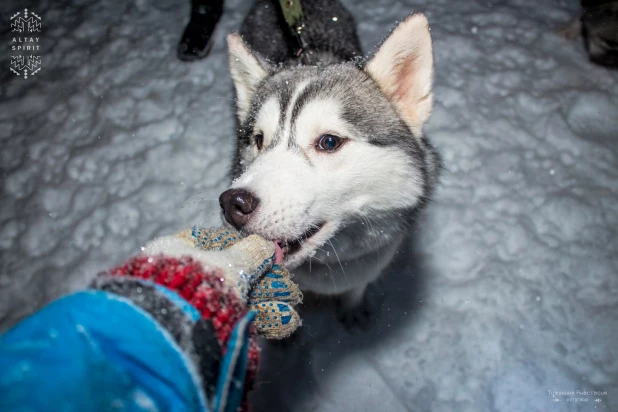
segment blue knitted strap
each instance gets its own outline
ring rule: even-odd
[[[248,359],[249,339],[249,328],[256,315],[254,311],[250,311],[237,323],[228,342],[226,354],[223,360],[218,383],[214,410],[218,412],[236,412],[241,404]]]
[[[57,411],[112,410],[118,408],[130,411],[164,410],[169,411],[208,411],[193,364],[177,345],[171,335],[148,314],[129,300],[103,291],[83,291],[57,300],[15,326],[0,337],[0,411]]]
[[[153,282],[144,280],[143,283],[151,284],[161,293],[180,309],[182,310],[184,314],[190,318],[193,322],[197,322],[201,317],[201,315],[198,310],[187,301],[175,292],[165,287],[160,285]]]

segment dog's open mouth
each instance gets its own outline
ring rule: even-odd
[[[303,243],[307,241],[321,230],[325,223],[326,222],[321,222],[320,224],[314,225],[308,230],[299,237],[295,239],[291,240],[277,240],[283,252],[284,256],[291,255],[297,252],[301,249]]]

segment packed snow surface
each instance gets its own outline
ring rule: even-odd
[[[396,263],[370,292],[379,312],[365,331],[347,332],[335,320],[333,302],[308,299],[301,336],[281,345],[265,345],[263,368],[253,400],[256,411],[617,411],[618,399],[618,74],[588,63],[581,42],[561,37],[558,30],[578,13],[578,1],[494,0],[425,1],[347,0],[365,48],[369,52],[409,11],[424,10],[429,18],[435,53],[435,109],[425,132],[443,155],[445,169],[434,202],[422,217],[409,245],[401,249]],[[188,65],[175,59],[175,47],[188,16],[189,3],[170,0],[100,1],[89,0],[47,1],[31,4],[4,0],[0,5],[4,35],[0,95],[2,198],[0,209],[0,322],[2,330],[51,299],[87,283],[89,277],[137,252],[148,239],[196,224],[218,224],[218,195],[226,188],[234,143],[233,94],[226,60],[225,33],[237,29],[250,4],[240,0],[228,1],[212,54],[205,60]],[[42,17],[41,49],[42,71],[24,81],[8,71],[8,16],[28,6]],[[577,390],[601,392],[597,395],[560,395]]]

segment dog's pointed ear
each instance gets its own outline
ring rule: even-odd
[[[366,66],[365,70],[377,83],[382,91],[392,103],[407,124],[417,136],[421,135],[423,126],[429,118],[432,106],[433,59],[431,38],[427,19],[423,14],[417,13],[411,15],[398,25],[386,39]]]
[[[238,34],[234,33],[228,35],[227,40],[229,51],[229,60],[231,75],[235,86],[236,94],[238,117],[241,123],[246,119],[251,103],[254,94],[259,83],[267,76],[269,71],[266,63],[260,60],[258,56],[254,53]]]

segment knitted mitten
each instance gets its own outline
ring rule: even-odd
[[[250,274],[248,280],[249,286],[244,282],[245,276],[240,276],[241,280],[238,284],[243,297],[247,301],[249,308],[258,314],[254,322],[257,327],[257,333],[268,339],[280,339],[290,336],[300,324],[300,319],[297,313],[290,305],[296,305],[302,301],[302,295],[297,285],[291,281],[291,275],[281,264],[283,256],[280,248],[274,243],[276,252],[272,259],[263,262],[264,267],[258,265],[258,270],[266,275],[253,278]],[[252,235],[246,238],[239,232],[229,229],[203,229],[194,227],[191,231],[188,230],[179,234],[184,239],[200,249],[212,251],[231,251],[246,242],[257,242],[258,236]]]
[[[145,254],[155,256],[160,254],[177,257],[190,256],[200,262],[204,268],[221,272],[225,287],[241,301],[247,303],[247,309],[256,311],[258,315],[255,322],[259,334],[269,339],[280,339],[290,336],[300,324],[300,318],[291,305],[296,305],[302,300],[302,296],[296,284],[292,283],[290,273],[281,265],[282,255],[281,250],[276,243],[264,239],[256,235],[245,236],[231,229],[209,229],[196,227],[178,233],[174,236],[160,238],[148,244],[144,250]],[[177,274],[177,282],[183,282]],[[175,283],[171,289],[179,287]],[[194,289],[194,284],[188,285]]]

